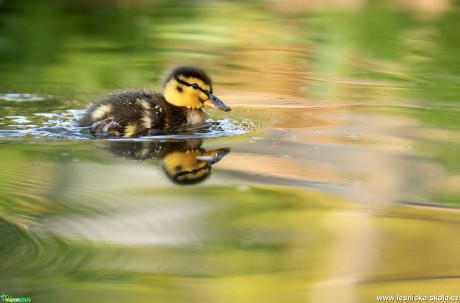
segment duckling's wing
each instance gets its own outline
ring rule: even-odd
[[[164,118],[163,111],[160,106],[157,94],[143,91],[126,92],[110,95],[106,98],[95,105],[91,106],[83,117],[79,122],[80,126],[93,126],[98,123],[104,124],[113,122],[113,127],[108,127],[107,131],[111,133],[115,136],[134,137],[145,135],[153,128],[161,128],[164,123]],[[96,135],[106,127],[93,127],[94,131]]]

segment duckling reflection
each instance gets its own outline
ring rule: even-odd
[[[124,141],[116,140],[103,142],[104,148],[112,154],[129,159],[145,161],[146,160],[161,160],[163,170],[170,180],[175,183],[181,185],[192,185],[202,182],[208,178],[211,174],[212,166],[224,158],[230,152],[230,148],[223,148],[206,151],[202,146],[203,142],[199,139],[189,139],[185,140],[153,141]]]

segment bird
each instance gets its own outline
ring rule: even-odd
[[[230,107],[213,94],[212,80],[204,70],[196,66],[184,66],[174,68],[165,79],[163,83],[163,93],[143,90],[139,91],[125,91],[109,95],[101,101],[90,106],[78,121],[79,127],[89,127],[90,133],[97,138],[132,138],[151,135],[175,133],[189,126],[202,124],[206,119],[206,114],[202,111],[203,107],[215,109],[226,112],[231,111]]]
[[[100,146],[111,154],[115,156],[139,161],[161,160],[163,170],[168,178],[174,183],[180,185],[192,185],[200,183],[207,179],[211,175],[212,166],[227,156],[231,152],[229,147],[207,150],[203,146],[203,140],[194,138],[196,139],[179,139],[163,141],[164,140],[144,140],[140,141],[124,140],[102,140]]]

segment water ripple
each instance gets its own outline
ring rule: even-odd
[[[46,137],[75,140],[83,140],[92,138],[88,131],[89,127],[78,127],[76,122],[84,112],[84,110],[68,110],[62,113],[34,113],[29,116],[6,116],[3,120],[9,129],[0,129],[0,140],[13,139],[23,137],[28,135],[37,138]],[[245,120],[238,122],[227,119],[215,120],[208,119],[203,125],[195,126],[187,128],[177,133],[164,135],[148,136],[131,139],[122,139],[125,140],[140,140],[163,139],[212,138],[237,136],[248,133],[258,127],[249,120]]]
[[[0,94],[0,100],[14,102],[26,102],[41,101],[52,98],[54,96],[48,95],[50,96],[41,96],[34,94],[14,93],[7,93],[5,94]]]

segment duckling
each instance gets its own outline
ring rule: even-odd
[[[230,152],[230,148],[223,148],[207,151],[202,148],[191,150],[184,152],[178,151],[167,154],[163,159],[163,169],[170,180],[179,185],[189,185],[196,184],[205,180],[210,176],[212,166],[224,158]]]
[[[224,158],[230,152],[230,148],[221,148],[207,151],[202,147],[203,141],[199,139],[187,139],[185,140],[153,141],[136,141],[118,140],[102,141],[101,143],[103,148],[113,154],[125,158],[143,161],[156,160],[161,160],[162,164],[163,170],[170,180],[179,185],[190,185],[199,183],[207,179],[211,175],[212,166]]]
[[[85,114],[79,121],[79,126],[90,127],[90,132],[98,138],[122,137],[127,138],[176,132],[186,126],[202,124],[206,120],[206,115],[202,110],[203,106],[227,112],[232,109],[213,94],[212,79],[200,68],[193,66],[178,66],[164,79],[163,93],[144,91],[122,92],[110,95],[99,102],[89,107]]]

